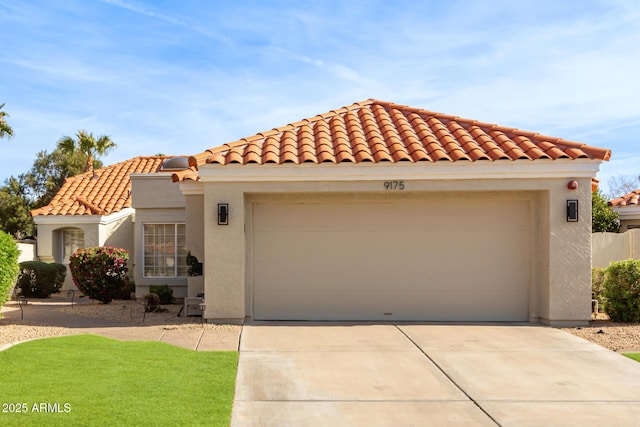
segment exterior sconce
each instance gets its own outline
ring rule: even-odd
[[[578,200],[567,200],[567,217],[566,221],[569,222],[578,222]]]
[[[572,180],[567,184],[567,188],[571,190],[575,190],[578,189],[578,182],[576,180]]]
[[[228,203],[219,203],[218,206],[218,225],[228,225],[229,221],[229,208]]]

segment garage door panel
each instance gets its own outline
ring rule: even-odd
[[[254,231],[253,235],[254,319],[365,320],[528,320],[529,249],[529,207],[527,201],[501,200],[494,201],[474,200],[456,203],[456,208],[467,214],[443,215],[443,204],[437,201],[344,204],[254,204]],[[392,226],[380,224],[388,222],[393,217]],[[494,228],[499,221],[504,227]]]
[[[376,321],[476,321],[480,320],[503,321],[527,321],[521,314],[528,309],[526,304],[513,304],[507,307],[501,304],[505,294],[482,291],[473,292],[468,290],[453,292],[448,289],[426,291],[422,290],[405,291],[399,290],[393,293],[386,291],[369,291],[365,296],[360,291],[337,289],[327,289],[320,291],[287,291],[275,292],[270,295],[264,295],[262,310],[268,313],[279,312],[278,320],[365,320]],[[286,313],[282,311],[281,301],[285,299],[297,302],[288,307]],[[487,311],[492,313],[491,319],[486,319]]]

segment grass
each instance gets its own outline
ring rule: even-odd
[[[73,336],[50,338],[22,343],[0,353],[0,375],[2,382],[0,389],[0,426],[101,426],[127,425],[137,426],[183,425],[229,426],[238,358],[238,352],[197,352],[157,342],[124,342],[93,335]],[[16,405],[27,411],[16,414]]]
[[[624,353],[623,355],[639,362],[640,362],[640,353]]]

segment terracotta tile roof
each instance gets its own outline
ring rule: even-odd
[[[640,205],[640,188],[616,199],[609,201],[609,206],[620,207],[629,206],[633,205],[637,206]]]
[[[300,121],[211,149],[190,158],[190,169],[176,173],[172,177],[173,181],[198,180],[198,166],[205,163],[221,165],[238,164],[270,164],[391,162],[435,162],[558,159],[591,159],[608,160],[611,154],[609,150],[520,130],[443,114],[397,104],[370,99]]]
[[[144,156],[131,159],[90,172],[75,176],[66,179],[63,185],[49,205],[31,211],[32,216],[63,215],[109,215],[131,206],[131,181],[129,175],[133,173],[149,173],[158,172],[164,161],[171,157],[161,156]]]

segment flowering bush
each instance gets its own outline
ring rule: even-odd
[[[80,291],[84,294],[90,297],[106,304],[112,301],[126,285],[127,263],[130,254],[124,249],[109,247],[93,247],[77,250],[70,258],[70,268],[73,280]]]

